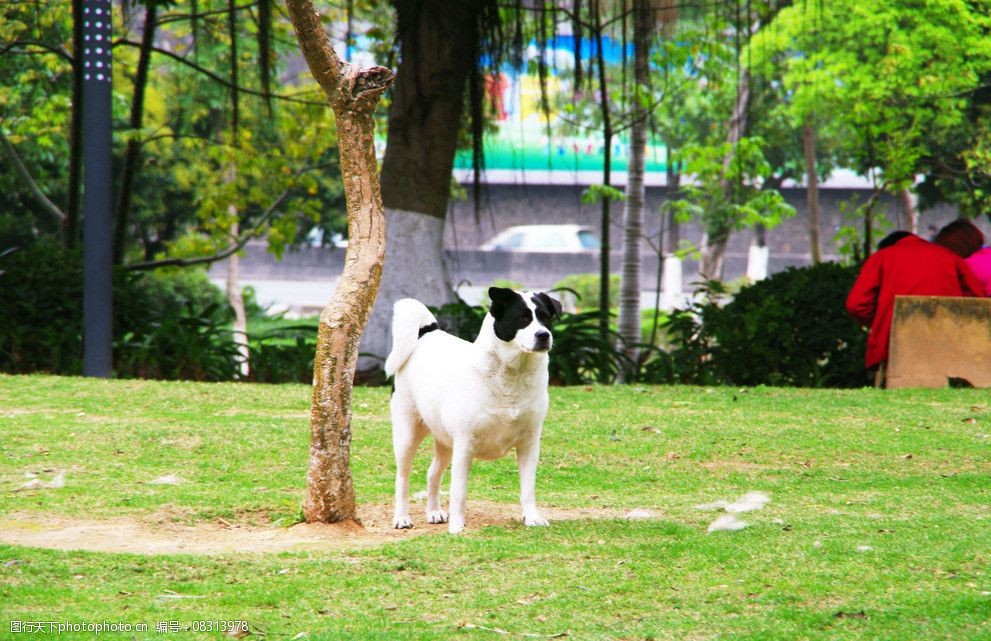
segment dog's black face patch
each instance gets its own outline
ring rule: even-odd
[[[518,331],[530,325],[533,320],[533,314],[521,296],[511,289],[492,287],[488,291],[492,304],[489,310],[494,319],[494,330],[497,337],[501,340],[508,342],[514,339]]]
[[[544,326],[550,329],[552,321],[560,316],[562,309],[561,303],[544,292],[534,294],[532,298],[536,308],[536,316],[538,321]]]

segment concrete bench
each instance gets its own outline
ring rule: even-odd
[[[968,387],[991,387],[991,298],[968,298],[913,296],[897,296],[895,301],[889,347],[886,388],[920,387],[941,388],[949,385]]]

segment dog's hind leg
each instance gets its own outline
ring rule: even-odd
[[[427,476],[427,498],[426,503],[427,519],[429,523],[448,523],[448,514],[441,509],[440,492],[442,478],[451,461],[453,450],[434,439],[434,457],[430,465]]]
[[[528,526],[549,526],[548,521],[542,517],[537,508],[535,495],[536,470],[539,457],[539,431],[533,439],[517,447],[517,455],[520,479],[520,493],[524,524]]]
[[[396,469],[394,518],[393,523],[395,528],[404,529],[412,527],[412,521],[409,515],[409,479],[413,460],[417,450],[427,431],[412,406],[412,402],[405,402],[398,391],[393,396],[391,403],[391,412],[393,427],[393,441]]]

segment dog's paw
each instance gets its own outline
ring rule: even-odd
[[[524,515],[523,521],[525,526],[533,526],[546,527],[550,525],[549,521],[544,518],[538,513],[533,513]]]
[[[448,532],[451,534],[460,534],[464,532],[465,528],[465,524],[463,520],[452,518],[448,524]]]
[[[429,510],[427,514],[427,519],[429,523],[434,524],[438,524],[447,523],[449,519],[447,511],[439,510]]]
[[[413,526],[411,518],[407,515],[394,517],[393,523],[395,529],[411,529]]]

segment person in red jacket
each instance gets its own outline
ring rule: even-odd
[[[885,364],[888,357],[888,347],[895,295],[943,296],[980,296],[983,291],[981,284],[958,255],[946,248],[927,241],[913,234],[907,234],[892,244],[872,254],[864,264],[846,300],[845,306],[848,312],[862,324],[870,327],[867,343],[865,365],[868,369],[879,368],[875,380],[879,386],[883,383]]]

